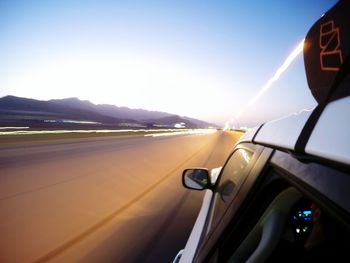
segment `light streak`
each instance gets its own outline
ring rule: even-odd
[[[45,134],[56,134],[79,133],[113,133],[117,134],[120,133],[128,133],[132,134],[133,133],[142,135],[148,137],[148,136],[152,137],[165,136],[182,135],[191,134],[195,135],[196,134],[207,134],[214,133],[218,130],[214,129],[124,129],[122,130],[39,130],[33,131],[27,130],[5,131],[0,131],[0,136],[7,135],[22,135]],[[15,127],[18,128],[30,128],[28,127]],[[141,133],[147,133],[144,135]],[[12,128],[10,127],[4,127],[7,128]]]
[[[198,129],[196,130],[192,130],[176,132],[160,133],[153,134],[149,134],[143,135],[146,137],[157,137],[181,135],[202,135],[209,134],[217,132],[217,130],[215,129]]]
[[[249,102],[249,103],[245,106],[236,114],[235,119],[236,119],[242,116],[242,114],[246,111],[248,107],[252,106],[263,94],[271,88],[273,83],[277,81],[280,77],[287,69],[290,65],[295,59],[303,50],[304,42],[304,38],[291,53],[284,62],[277,70],[273,76],[266,83],[259,91]]]

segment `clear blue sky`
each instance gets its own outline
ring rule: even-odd
[[[0,96],[13,95],[46,100],[56,98],[76,97],[98,103],[105,103],[129,107],[163,111],[223,124],[236,115],[274,74],[290,53],[305,36],[312,24],[337,1],[332,0],[254,1],[164,1],[32,1],[0,0]],[[314,106],[315,102],[307,89],[302,56],[300,54],[287,70],[255,104],[247,108],[236,122],[239,126],[251,125],[287,114],[297,110]]]

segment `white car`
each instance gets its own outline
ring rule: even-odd
[[[350,27],[350,1],[340,1],[321,18],[310,30],[305,40],[304,53],[305,65],[309,86],[319,105],[312,111],[306,111],[278,120],[269,122],[247,132],[235,146],[222,168],[215,169],[210,172],[204,168],[186,169],[183,174],[183,183],[186,188],[206,191],[198,217],[184,249],[179,252],[174,261],[182,263],[201,262],[350,262],[350,174],[350,75],[349,71]]]

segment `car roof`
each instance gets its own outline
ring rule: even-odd
[[[334,101],[327,105],[317,122],[306,145],[305,153],[313,156],[343,164],[350,165],[350,124],[349,119],[350,97],[347,97]],[[251,142],[289,151],[295,151],[296,147],[297,141],[304,127],[312,112],[313,111],[301,111],[301,112],[293,114],[281,119],[271,121],[247,131],[242,137],[238,143],[245,142]]]

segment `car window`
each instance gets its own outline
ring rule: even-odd
[[[221,173],[218,184],[216,188],[213,204],[213,208],[211,224],[211,228],[215,227],[227,209],[229,205],[234,198],[240,187],[240,186],[246,177],[248,173],[246,169],[252,157],[253,153],[244,149],[237,149],[232,155],[224,167]]]

